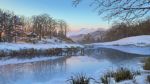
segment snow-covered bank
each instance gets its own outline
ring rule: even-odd
[[[5,59],[1,60],[0,61],[0,66],[3,65],[14,64],[25,63],[34,62],[41,61],[52,60],[57,59],[62,57],[63,56],[60,57],[56,56],[58,57],[54,56],[52,57],[35,57],[31,59],[19,59],[15,58],[4,60]]]
[[[32,48],[37,50],[41,49],[45,49],[58,48],[63,48],[78,47],[84,47],[82,45],[73,43],[70,43],[63,40],[61,40],[57,38],[53,37],[52,39],[42,39],[41,41],[37,41],[35,44],[31,43],[26,43],[24,42],[20,43],[22,42],[18,43],[13,43],[1,42],[0,45],[0,50],[14,50],[27,49],[31,49]]]
[[[82,45],[76,44],[69,44],[65,43],[55,44],[49,44],[51,43],[44,44],[36,43],[38,44],[24,43],[0,43],[0,50],[14,50],[27,49],[32,49],[30,48],[39,49],[45,49],[58,48],[64,48],[77,47],[84,47]]]
[[[116,41],[109,42],[99,43],[87,44],[86,46],[89,48],[108,48],[118,50],[123,52],[135,54],[146,55],[150,55],[150,35],[140,35],[142,36],[137,36],[124,38]]]
[[[99,48],[107,48],[117,50],[124,52],[133,54],[146,55],[150,55],[150,47],[143,47],[129,46],[96,46]]]
[[[119,40],[110,42],[98,43],[88,44],[91,45],[96,45],[94,46],[103,45],[108,45],[121,46],[128,46],[128,45],[141,46],[139,47],[144,46],[142,47],[150,46],[150,35],[142,35],[140,36],[136,36],[124,38]]]

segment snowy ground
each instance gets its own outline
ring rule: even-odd
[[[108,48],[121,51],[124,52],[133,54],[146,55],[148,55],[146,56],[150,55],[150,47],[143,47],[129,46],[98,46],[96,47],[104,48]]]
[[[140,36],[136,36],[124,38],[116,41],[108,42],[100,43],[86,44],[86,47],[89,48],[108,48],[117,50],[128,53],[143,55],[145,55],[149,56],[150,54],[150,35],[142,35]],[[149,84],[146,80],[146,78],[148,74],[145,70],[142,70],[142,74],[138,76],[135,77],[134,80],[128,80],[117,83],[112,80],[110,84]]]
[[[0,50],[14,50],[27,49],[31,48],[38,49],[44,49],[57,48],[61,48],[76,47],[84,47],[82,45],[78,44],[68,43],[64,41],[62,41],[56,38],[52,38],[54,39],[43,39],[37,43],[36,44],[28,43],[0,43]]]
[[[150,46],[150,35],[143,35],[139,36],[136,36],[124,38],[116,41],[101,43],[94,43],[89,45],[108,45],[121,46],[128,46],[132,45],[141,47],[145,47]]]
[[[150,35],[140,35],[142,36],[137,36],[125,38],[115,41],[109,42],[99,43],[87,44],[86,46],[89,48],[95,48],[99,47],[104,48],[109,48],[125,52],[135,54],[146,55],[150,55]]]

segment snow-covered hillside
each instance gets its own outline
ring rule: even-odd
[[[116,41],[109,42],[99,43],[95,43],[89,45],[107,45],[120,46],[127,46],[131,45],[138,46],[150,46],[150,35],[143,35],[139,36],[136,36],[124,38]]]
[[[99,48],[108,48],[118,50],[123,52],[135,54],[146,55],[150,55],[150,35],[143,35],[139,36],[136,36],[124,38],[116,41],[109,42],[99,43],[87,44],[86,46],[90,48],[92,47],[94,48],[98,47]]]

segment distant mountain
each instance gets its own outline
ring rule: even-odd
[[[79,35],[86,34],[96,31],[98,29],[92,28],[94,29],[90,28],[82,28],[78,31],[74,32],[69,32],[68,35],[70,37],[78,36]]]
[[[86,34],[87,36],[88,32],[94,39],[101,38],[102,34],[103,36],[105,31],[103,28],[93,29],[82,28],[79,32],[70,34],[70,36],[69,36],[73,41],[78,42],[82,42],[83,39]]]
[[[93,38],[99,38],[105,34],[105,30],[102,30],[100,29],[94,32],[90,33],[91,34]]]

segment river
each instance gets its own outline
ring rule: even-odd
[[[72,76],[76,74],[81,73],[85,74],[96,79],[99,79],[101,75],[102,75],[106,72],[112,70],[114,70],[119,67],[126,67],[131,69],[132,70],[140,70],[142,69],[141,65],[141,61],[147,56],[145,55],[132,54],[130,53],[124,52],[117,50],[106,48],[97,48],[95,49],[86,49],[85,52],[85,56],[70,56],[62,57],[55,59],[51,59],[33,62],[20,63],[14,64],[10,64],[0,65],[0,84],[65,84],[69,83],[66,81]]]

